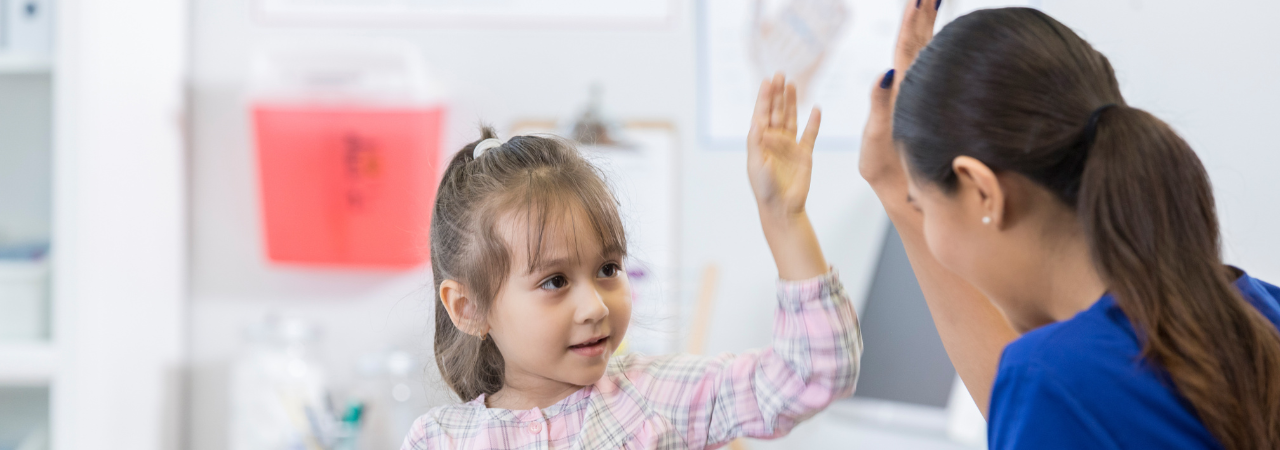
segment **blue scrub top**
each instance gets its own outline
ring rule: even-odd
[[[1000,362],[989,410],[989,448],[998,449],[1223,449],[1221,445],[1196,416],[1193,408],[1176,390],[1167,372],[1140,357],[1141,347],[1131,323],[1108,293],[1091,307],[1070,319],[1033,330],[1007,346]],[[1235,283],[1246,299],[1280,328],[1280,289],[1244,274]]]

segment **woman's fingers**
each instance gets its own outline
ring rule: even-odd
[[[941,4],[933,0],[922,0],[917,8],[913,2],[908,2],[903,18],[899,34],[895,55],[894,67],[901,73],[906,71],[914,60],[916,56],[931,40],[938,13],[937,7]]]
[[[892,87],[897,83],[897,69],[890,69],[882,78],[878,79],[872,89],[870,97],[871,110],[864,135],[873,136],[880,136],[890,129],[892,114],[893,92]]]
[[[795,136],[797,131],[797,96],[795,84],[787,84],[785,90],[785,101],[786,109],[785,114],[786,122],[785,126],[786,131],[789,136]]]
[[[870,95],[871,109],[863,134],[863,140],[859,160],[859,171],[863,178],[872,182],[880,180],[895,167],[897,154],[892,151],[893,146],[892,138],[893,87],[896,78],[900,78],[894,70],[890,70],[872,86],[872,91]]]

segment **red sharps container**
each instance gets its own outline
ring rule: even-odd
[[[277,47],[260,53],[255,63],[255,91],[252,109],[258,167],[263,228],[267,258],[274,263],[400,269],[414,268],[428,260],[429,227],[436,186],[445,107],[430,100],[417,52],[409,45],[310,45]]]

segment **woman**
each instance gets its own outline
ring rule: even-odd
[[[860,171],[877,193],[903,239],[947,350],[978,404],[988,416],[990,448],[1217,448],[1247,450],[1280,448],[1280,290],[1221,263],[1217,218],[1208,177],[1195,153],[1166,123],[1125,103],[1109,61],[1068,28],[1037,10],[1018,8],[980,11],[957,19],[933,38],[936,5],[927,2],[906,12],[894,66],[873,94],[873,110],[865,133]]]

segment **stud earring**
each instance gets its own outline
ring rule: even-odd
[[[989,216],[985,216],[982,218],[982,222],[984,225],[989,224],[991,223],[991,219]]]

